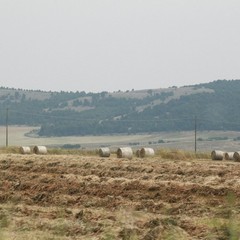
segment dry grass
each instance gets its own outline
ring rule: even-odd
[[[94,150],[88,149],[90,150],[80,149],[67,149],[53,148],[49,148],[48,151],[48,155],[72,155],[89,156],[95,156],[98,154],[98,150]],[[19,147],[13,146],[9,147],[1,147],[0,150],[0,154],[19,154],[20,152],[20,151]]]
[[[88,239],[96,240],[175,239],[227,239],[236,240],[239,235],[240,214],[239,209],[240,200],[239,184],[240,164],[229,161],[218,162],[207,159],[196,159],[192,153],[180,151],[160,150],[155,157],[140,159],[135,157],[131,160],[118,158],[114,156],[103,158],[94,155],[74,154],[50,153],[41,156],[33,154],[29,155],[21,155],[13,153],[0,153],[0,240],[27,239],[53,240]],[[175,159],[176,155],[181,159]]]
[[[186,160],[203,159],[210,159],[211,157],[212,156],[208,153],[197,153],[189,151],[180,150],[164,149],[158,149],[160,150],[156,150],[156,155],[159,156],[164,159],[181,160]]]
[[[160,157],[161,159],[176,160],[185,160],[204,159],[211,159],[211,157],[210,153],[199,152],[197,153],[189,151],[168,149],[161,149],[163,148],[155,150],[155,157]],[[97,156],[100,154],[99,153],[98,149],[69,149],[53,148],[49,148],[48,151],[48,155],[69,155],[90,156]],[[3,147],[1,148],[0,149],[0,154],[3,153],[11,153],[16,154],[20,153],[19,148],[20,147]],[[116,151],[112,151],[111,153],[116,156],[117,152]]]
[[[48,150],[48,154],[61,155],[72,155],[89,156],[94,156],[98,155],[98,151],[97,149],[95,150],[87,149],[89,150],[85,149],[65,149],[55,148],[51,148]]]
[[[0,152],[1,154],[6,153],[4,154],[9,153],[19,153],[19,147],[13,146],[9,147],[2,147],[0,148]]]

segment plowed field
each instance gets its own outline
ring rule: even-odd
[[[119,239],[127,240],[138,239],[143,240],[166,239],[239,239],[240,235],[240,163],[223,161],[197,160],[168,160],[159,158],[133,159],[119,159],[114,156],[109,158],[102,158],[95,156],[58,155],[48,155],[44,156],[34,155],[0,154],[0,239]]]

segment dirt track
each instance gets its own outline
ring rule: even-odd
[[[131,160],[125,159],[76,156],[72,155],[53,155],[40,156],[34,155],[0,154],[0,222],[3,232],[4,239],[112,239],[139,239],[143,240],[166,239],[232,239],[238,239],[240,235],[240,163],[228,162],[218,162],[206,160],[186,161],[163,160],[159,158],[139,159],[135,158]]]

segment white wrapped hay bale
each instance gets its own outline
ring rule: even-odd
[[[140,156],[141,158],[154,156],[155,154],[155,153],[154,149],[150,148],[142,148],[140,151]]]
[[[228,160],[234,160],[234,152],[226,152],[225,155],[225,159]]]
[[[117,153],[117,157],[120,158],[125,158],[132,159],[133,153],[132,148],[128,147],[124,147],[122,148],[118,148]]]
[[[223,160],[224,158],[225,152],[223,151],[217,150],[215,150],[211,152],[211,156],[212,160]]]
[[[240,162],[240,152],[238,151],[239,152],[234,152],[233,158],[235,160],[233,161]]]
[[[47,154],[47,148],[44,146],[34,146],[33,151],[35,154]]]
[[[30,154],[31,152],[31,148],[27,146],[21,146],[19,149],[20,153],[23,154]]]
[[[110,155],[110,149],[106,147],[102,148],[100,148],[99,151],[99,156],[102,157],[109,157]]]

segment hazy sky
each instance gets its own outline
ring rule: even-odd
[[[0,86],[28,89],[34,89],[60,91],[79,91],[94,92],[157,88],[173,86],[180,86],[208,82],[219,79],[240,79],[240,0],[235,0],[0,0]]]

